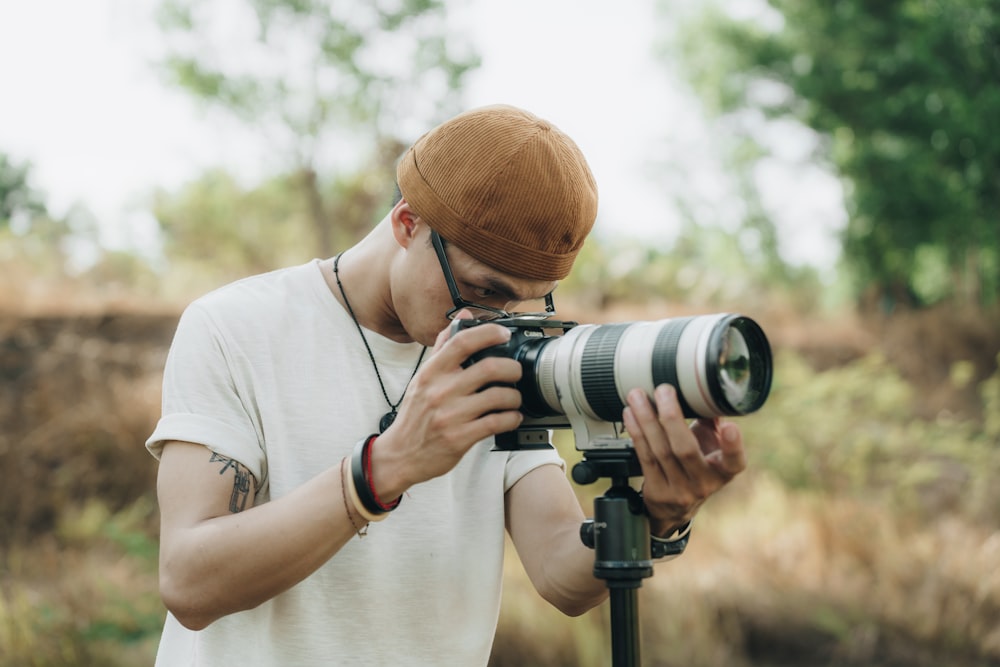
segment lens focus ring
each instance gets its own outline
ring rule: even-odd
[[[694,415],[681,390],[680,385],[677,365],[681,360],[677,360],[677,352],[681,336],[688,324],[695,317],[683,317],[666,321],[659,333],[655,342],[651,361],[654,387],[663,384],[669,384],[677,389],[677,398],[683,414],[688,417]]]
[[[604,325],[596,329],[589,338],[584,349],[581,366],[581,376],[584,395],[593,413],[605,421],[620,421],[624,406],[618,393],[615,378],[615,357],[619,341],[629,324],[617,324],[615,325]]]

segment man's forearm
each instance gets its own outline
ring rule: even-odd
[[[553,533],[549,553],[549,557],[545,559],[541,572],[541,581],[536,582],[536,587],[544,598],[565,614],[575,616],[582,614],[604,601],[607,597],[608,593],[605,583],[593,575],[595,552],[583,544],[579,532],[579,525],[568,526]]]
[[[360,517],[349,515],[340,468],[331,468],[284,497],[240,512],[203,520],[186,527],[172,527],[161,537],[160,588],[164,603],[183,625],[193,629],[201,629],[222,616],[258,606],[306,578],[322,565],[356,534]]]

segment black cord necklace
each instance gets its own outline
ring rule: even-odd
[[[379,433],[385,432],[396,418],[398,407],[402,402],[409,384],[418,370],[426,351],[426,345],[422,349],[412,373],[398,401],[394,404],[389,397],[379,371],[375,357],[358,320],[349,302],[339,276],[339,261],[343,253],[341,252],[334,259],[333,271],[335,276],[336,282],[347,309],[360,335],[371,361],[383,395],[390,408],[389,412],[382,416],[379,423]]]

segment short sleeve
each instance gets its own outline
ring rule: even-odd
[[[509,452],[504,477],[504,489],[505,493],[528,472],[544,465],[559,465],[565,472],[566,466],[565,462],[554,447],[540,450],[521,450]]]
[[[262,483],[266,467],[260,430],[254,419],[253,397],[249,386],[244,380],[244,358],[237,346],[220,328],[206,309],[196,302],[186,308],[181,318],[165,364],[163,381],[162,416],[145,446],[158,459],[165,443],[174,440],[193,442],[204,445],[213,451],[238,461],[249,469],[258,481]]]

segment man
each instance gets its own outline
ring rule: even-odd
[[[160,665],[486,665],[498,619],[505,530],[509,533],[533,585],[544,598],[568,615],[581,614],[606,598],[605,584],[592,575],[594,554],[581,543],[578,531],[584,515],[554,451],[492,452],[490,440],[520,425],[519,362],[497,357],[464,366],[471,354],[509,339],[507,328],[486,324],[448,335],[448,319],[520,310],[549,296],[570,268],[597,215],[595,180],[577,146],[553,125],[517,108],[496,106],[463,113],[420,138],[398,164],[399,202],[365,239],[336,257],[235,282],[194,302],[182,316],[164,373],[163,416],[146,445],[160,460],[158,491],[161,509],[160,588],[168,613],[157,661]],[[671,387],[663,386],[650,398],[642,390],[631,392],[623,417],[644,472],[644,496],[654,538],[676,539],[703,501],[746,466],[738,427],[707,419],[686,425]],[[458,291],[453,299],[444,275],[449,274]]]

